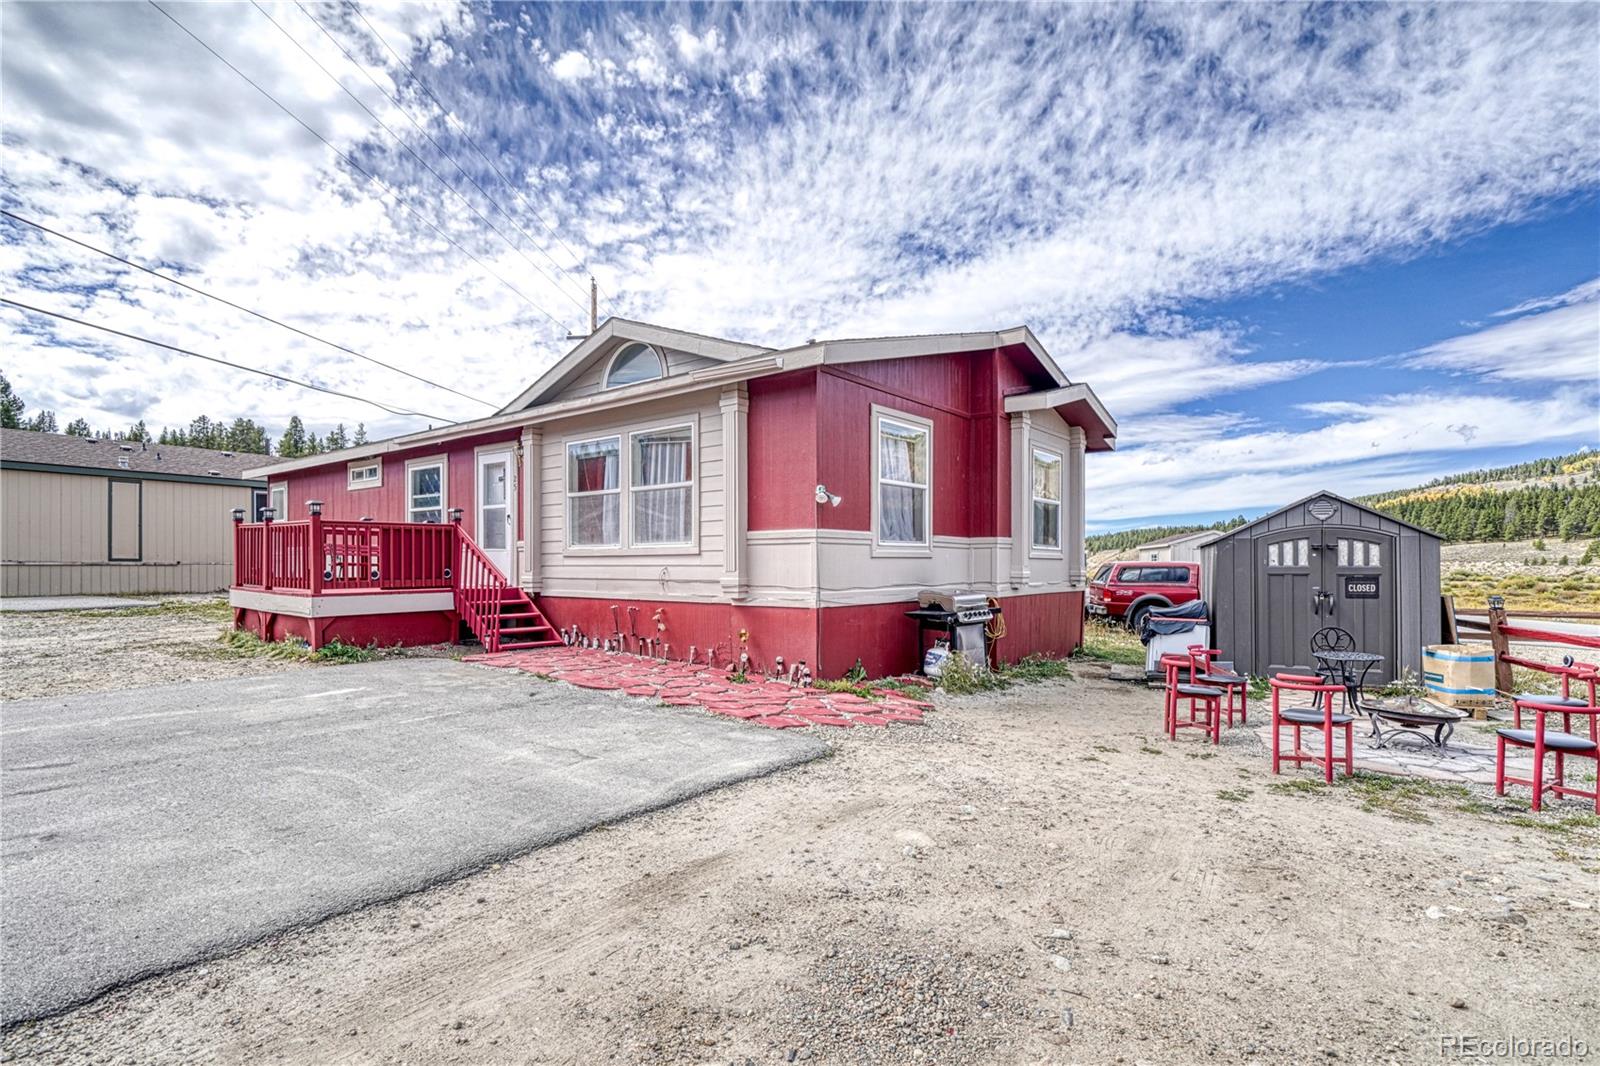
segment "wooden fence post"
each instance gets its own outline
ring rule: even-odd
[[[324,577],[325,555],[322,537],[322,501],[311,499],[308,503],[309,517],[309,542],[307,548],[307,564],[310,568],[309,579],[309,588],[311,595],[316,596],[322,593],[324,585]]]
[[[1489,636],[1495,659],[1495,687],[1501,694],[1511,695],[1513,687],[1511,664],[1504,660],[1509,653],[1509,638],[1502,632],[1506,619],[1503,597],[1491,596],[1488,602]]]

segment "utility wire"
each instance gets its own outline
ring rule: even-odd
[[[257,0],[251,0],[252,5],[288,40],[343,92],[360,106],[365,112],[450,193],[456,197],[474,216],[500,238],[539,274],[552,284],[559,293],[578,306],[581,311],[587,311],[587,305],[575,297],[522,251],[521,247],[510,239],[465,196],[444,177],[319,60],[297,39],[275,20]]]
[[[561,237],[557,230],[540,211],[525,199],[515,183],[511,181],[488,154],[481,148],[467,130],[417,73],[410,63],[395,50],[365,16],[358,5],[352,2],[350,8],[377,40],[395,59],[417,85],[439,109],[448,124],[452,124],[458,133],[489,166],[513,193],[540,221],[563,248],[577,260],[584,261]],[[596,282],[596,288],[606,299],[608,306],[613,304],[611,297]]]
[[[420,382],[492,408],[498,409],[501,405],[467,394],[322,337],[220,296],[81,240],[0,207],[0,215],[150,275],[328,346]]]
[[[252,367],[120,330],[111,327],[31,305],[6,297],[0,297],[0,303],[33,313],[58,319],[181,354],[262,376],[311,390],[370,405],[395,415],[419,417],[449,424],[457,424],[451,420],[408,409],[396,407],[364,397],[273,372]]]
[[[565,333],[568,327],[529,297],[504,277],[463,246],[445,231],[404,200],[398,192],[361,166],[249,76],[222,55],[154,0],[146,0],[151,6],[293,120],[329,148],[342,162],[394,197],[394,202],[416,218],[554,324]]]
[[[454,155],[443,147],[423,123],[419,122],[391,92],[364,66],[308,7],[297,0],[296,6],[366,79],[413,125],[444,158],[448,159],[479,193],[507,218],[522,236],[531,244],[558,270],[582,280],[582,276],[569,267],[565,267],[542,245],[517,222],[516,217],[488,192]],[[562,241],[562,246],[576,259],[582,259]],[[543,222],[542,216],[524,201],[525,206]],[[552,234],[559,241],[559,235],[552,229]],[[587,304],[580,303],[581,307],[587,311]]]

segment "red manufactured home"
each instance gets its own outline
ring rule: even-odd
[[[1084,455],[1114,447],[1116,425],[1087,385],[1069,382],[1029,330],[814,342],[778,350],[611,318],[495,416],[263,468],[276,522],[238,526],[240,570],[231,597],[238,623],[266,635],[388,643],[454,639],[463,622],[491,648],[533,645],[578,633],[679,658],[728,663],[745,651],[758,666],[806,661],[819,676],[839,676],[859,661],[874,676],[916,669],[923,639],[908,612],[922,590],[981,592],[999,601],[1005,631],[996,648],[1003,658],[1068,653],[1080,643],[1084,592]]]

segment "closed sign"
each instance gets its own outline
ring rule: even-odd
[[[1380,597],[1380,575],[1345,575],[1344,580],[1344,597],[1348,599],[1375,599]]]

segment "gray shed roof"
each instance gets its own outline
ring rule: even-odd
[[[1364,512],[1383,520],[1436,539],[1442,539],[1436,532],[1403,520],[1372,507],[1324,490],[1309,495],[1261,516],[1254,520],[1219,535],[1216,540],[1208,543],[1213,545],[1221,541],[1245,534],[1278,515],[1309,504],[1321,497]]]
[[[1198,530],[1185,533],[1174,534],[1152,540],[1135,546],[1135,550],[1162,547],[1193,539],[1211,540],[1221,536],[1221,532],[1216,530]]]
[[[264,456],[190,447],[115,441],[14,429],[0,429],[0,462],[10,465],[71,468],[82,471],[104,470],[126,476],[149,475],[233,481],[245,480],[245,471],[262,463]]]

